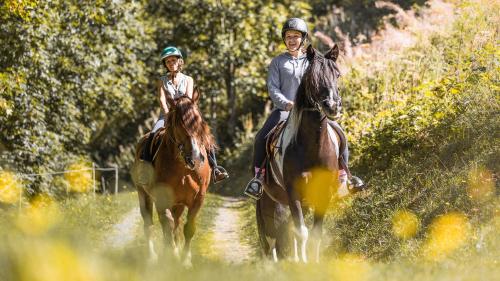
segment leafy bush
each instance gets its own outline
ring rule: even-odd
[[[360,253],[377,258],[386,258],[396,254],[416,254],[416,247],[409,251],[403,251],[405,245],[418,244],[428,235],[427,228],[436,217],[452,212],[463,214],[475,227],[473,231],[477,231],[479,223],[486,223],[494,213],[496,201],[494,174],[498,174],[500,145],[499,141],[500,121],[498,114],[500,107],[498,96],[498,67],[499,57],[496,26],[500,23],[493,11],[499,8],[498,3],[485,5],[482,1],[467,1],[460,4],[455,23],[447,34],[433,34],[409,50],[403,52],[394,60],[388,59],[382,62],[367,61],[355,67],[351,75],[346,75],[344,89],[348,111],[346,122],[354,155],[354,170],[364,175],[372,189],[364,196],[356,199],[331,231],[342,241],[340,249]],[[415,213],[421,222],[421,227],[412,243],[397,237],[392,230],[392,215],[400,210],[409,210]]]

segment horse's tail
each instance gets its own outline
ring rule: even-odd
[[[263,257],[265,257],[269,254],[270,250],[270,246],[266,238],[266,229],[265,218],[263,212],[263,208],[265,207],[263,203],[264,198],[268,195],[264,193],[262,198],[257,201],[256,204],[256,214],[257,226],[259,237],[260,244],[262,252],[261,252]]]

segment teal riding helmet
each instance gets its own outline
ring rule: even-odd
[[[160,59],[162,60],[168,57],[172,56],[176,56],[180,58],[183,58],[183,56],[180,50],[177,48],[173,46],[169,46],[165,48],[164,48],[162,52],[161,51]]]

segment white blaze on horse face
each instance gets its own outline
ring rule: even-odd
[[[334,101],[334,97],[335,91],[333,88],[330,88],[329,91],[329,99],[332,101]]]
[[[191,137],[192,155],[192,159],[195,160],[200,160],[201,158],[201,152],[199,147],[195,138]]]

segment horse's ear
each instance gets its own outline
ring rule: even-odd
[[[307,53],[307,58],[308,60],[312,60],[316,55],[316,50],[312,47],[311,43],[307,48],[306,55]]]
[[[198,86],[194,87],[192,95],[192,99],[193,103],[197,103],[199,99],[200,95],[200,93],[198,87],[196,87]]]
[[[168,93],[164,96],[166,96],[166,100],[169,107],[171,109],[175,108],[175,101],[169,93]]]
[[[325,54],[325,58],[332,60],[333,60],[335,63],[338,58],[339,54],[339,48],[337,44],[336,44]]]

